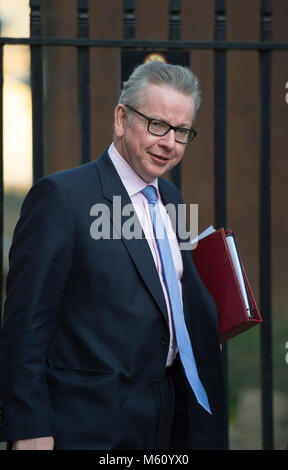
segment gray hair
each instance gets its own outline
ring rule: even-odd
[[[193,119],[195,117],[201,103],[201,93],[199,85],[199,80],[189,68],[178,65],[166,64],[159,61],[152,61],[147,63],[137,66],[132,73],[127,81],[125,82],[119,98],[119,103],[124,104],[128,104],[131,106],[136,107],[141,105],[143,100],[146,87],[151,84],[162,86],[167,86],[193,98],[195,107]]]

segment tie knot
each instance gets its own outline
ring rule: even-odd
[[[157,199],[156,191],[154,187],[152,185],[148,185],[141,191],[145,196],[150,204],[154,205],[156,204],[158,200]]]

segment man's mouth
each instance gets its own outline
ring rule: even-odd
[[[166,163],[170,160],[169,159],[168,157],[165,157],[161,155],[155,154],[150,152],[150,155],[155,159],[160,162],[165,163]]]

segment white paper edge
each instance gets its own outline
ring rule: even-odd
[[[226,238],[234,267],[238,280],[239,284],[243,297],[245,305],[246,308],[249,316],[251,319],[251,315],[245,284],[241,267],[240,262],[236,248],[234,238],[233,236],[227,236]]]
[[[214,232],[215,232],[215,227],[214,229],[213,225],[210,225],[209,227],[202,232],[196,237],[192,240],[191,239],[191,244],[193,245],[203,238],[204,238]]]

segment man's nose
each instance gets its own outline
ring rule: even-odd
[[[175,131],[172,129],[170,129],[170,130],[166,135],[162,136],[159,140],[159,145],[165,146],[167,148],[171,149],[175,148],[176,143],[175,138]]]

